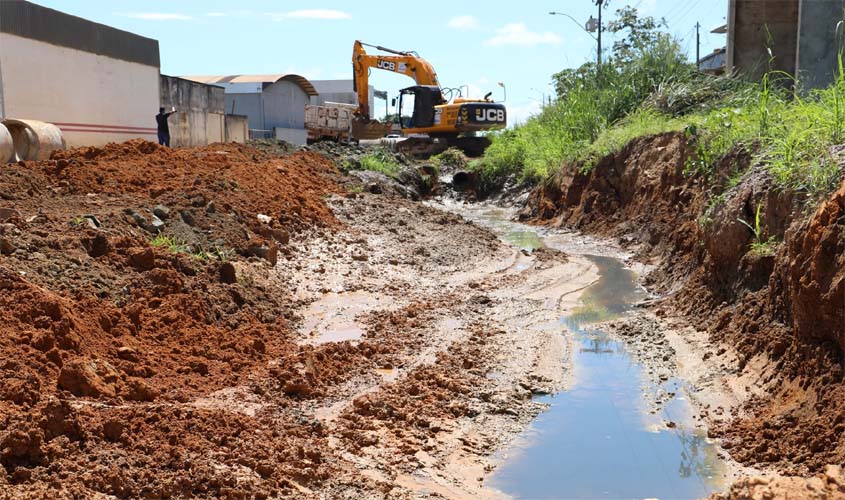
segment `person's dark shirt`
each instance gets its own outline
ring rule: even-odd
[[[171,113],[160,112],[156,116],[157,128],[159,133],[165,133],[169,134],[168,118]]]

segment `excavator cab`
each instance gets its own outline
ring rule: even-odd
[[[437,119],[437,111],[434,107],[445,103],[441,90],[438,86],[421,85],[417,85],[400,90],[399,105],[400,124],[403,129],[416,128],[426,128],[435,126]],[[412,112],[409,118],[405,112]]]

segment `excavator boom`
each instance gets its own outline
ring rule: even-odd
[[[369,68],[375,68],[405,75],[413,79],[419,85],[433,86],[440,87],[435,70],[429,63],[412,52],[403,52],[379,46],[369,46],[395,55],[388,56],[384,55],[369,55],[364,48],[365,44],[357,40],[354,44],[352,62],[353,60],[354,88],[358,95],[359,115],[369,117],[370,107],[368,91],[369,81]]]

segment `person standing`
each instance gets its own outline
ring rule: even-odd
[[[172,107],[170,112],[165,112],[165,107],[160,107],[159,112],[156,116],[158,140],[159,144],[170,147],[170,138],[168,120],[169,116],[175,113],[176,111],[175,107]]]

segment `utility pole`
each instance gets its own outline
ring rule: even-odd
[[[697,22],[695,26],[696,30],[696,70],[698,71],[700,68],[700,22]]]
[[[596,0],[598,7],[598,25],[597,48],[597,67],[600,67],[602,63],[602,8],[604,0]]]

